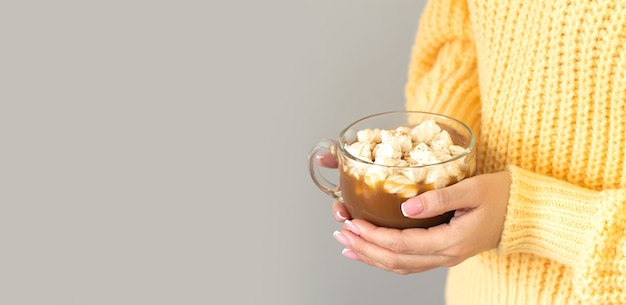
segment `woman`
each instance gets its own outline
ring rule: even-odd
[[[425,193],[405,202],[401,208],[406,217],[423,218],[457,210],[450,223],[427,229],[397,230],[377,227],[361,219],[353,219],[338,201],[333,204],[334,217],[346,224],[334,237],[346,247],[344,256],[403,275],[445,266],[450,267],[446,287],[447,304],[626,304],[626,123],[626,0],[593,1],[483,0],[432,0],[425,7],[412,53],[406,92],[406,108],[447,114],[468,123],[478,136],[478,174],[455,185]]]

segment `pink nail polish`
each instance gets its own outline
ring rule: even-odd
[[[340,211],[337,211],[335,215],[337,220],[342,222],[346,220],[347,218],[347,217],[341,214]]]
[[[342,251],[342,255],[350,259],[355,260],[359,260],[359,259],[358,255],[354,252],[347,248],[344,248]]]
[[[344,235],[338,231],[334,231],[336,232],[333,232],[333,237],[341,244],[346,247],[349,245],[348,241]]]
[[[360,235],[360,230],[349,220],[345,220],[344,223],[347,229],[353,233],[357,235]]]
[[[424,209],[423,203],[422,203],[421,199],[417,198],[415,199],[409,200],[405,202],[401,205],[401,210],[403,214],[405,217],[414,216],[420,214]]]

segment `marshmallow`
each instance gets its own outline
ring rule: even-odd
[[[350,160],[346,160],[344,164],[343,165],[343,171],[348,174],[352,176],[356,179],[358,179],[363,176],[364,176],[366,172],[369,167],[367,164],[356,162],[354,162]]]
[[[413,147],[412,138],[410,134],[397,134],[396,137],[396,141],[399,145],[402,152],[407,152],[411,151]]]
[[[440,162],[440,161],[430,147],[426,144],[422,142],[417,145],[413,149],[409,154],[412,160],[413,160],[419,165],[427,165],[434,164]]]
[[[454,145],[450,145],[448,148],[452,156],[455,156],[460,154],[464,152],[465,150],[465,148],[461,146],[452,144]]]
[[[447,130],[441,130],[441,132],[436,135],[432,140],[433,141],[443,141],[447,147],[454,144],[450,135]]]
[[[456,162],[451,162],[449,163],[444,165],[444,167],[448,176],[453,178],[457,181],[459,181],[463,179],[465,175]]]
[[[432,184],[435,189],[441,188],[446,186],[449,185],[450,181],[446,169],[442,167],[436,167],[429,169],[429,170],[426,176],[425,181],[426,184]]]
[[[414,167],[412,168],[406,168],[408,169],[402,171],[402,174],[406,176],[407,178],[416,183],[422,182],[425,178],[428,170],[426,168],[420,167]]]
[[[436,139],[432,141],[430,147],[435,154],[438,155],[446,155],[450,156],[449,145],[450,144],[447,144],[445,140]],[[445,160],[441,160],[439,161],[443,161]]]
[[[345,149],[350,153],[350,154],[360,159],[372,162],[372,151],[371,146],[372,146],[371,142],[355,142],[351,144]]]
[[[374,188],[378,187],[379,184],[384,182],[386,178],[387,178],[389,174],[389,170],[387,168],[380,166],[370,166],[367,170],[364,175],[364,182],[371,187]]]
[[[438,124],[433,120],[427,120],[415,126],[411,131],[411,134],[414,142],[420,142],[429,143],[441,130]]]
[[[383,187],[386,192],[393,194],[397,194],[402,197],[407,198],[417,196],[418,188],[414,181],[403,175],[393,174],[395,175],[391,175],[386,179]]]
[[[397,143],[399,147],[402,152],[407,152],[411,150],[413,146],[413,141],[412,137],[410,133],[410,129],[406,127],[399,127],[395,130],[383,130],[381,133],[381,143]]]
[[[399,144],[394,142],[383,143],[377,144],[374,148],[373,155],[372,155],[375,160],[384,158],[387,159],[400,159],[402,156],[402,152],[401,148]]]
[[[395,142],[395,131],[391,130],[382,130],[381,133],[381,143],[391,143]]]
[[[381,130],[377,128],[373,129],[364,129],[357,132],[357,142],[381,142]]]

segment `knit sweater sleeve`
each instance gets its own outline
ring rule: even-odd
[[[512,174],[512,181],[505,225],[498,249],[500,254],[523,253],[531,253],[552,259],[571,267],[574,274],[574,285],[580,298],[587,304],[626,304],[626,231],[626,189],[593,191],[513,166],[506,168]]]
[[[480,117],[480,104],[475,45],[472,36],[468,10],[466,1],[456,0],[428,1],[421,18],[411,55],[407,83],[405,89],[407,110],[426,111],[449,115],[458,119],[469,125],[478,136]]]

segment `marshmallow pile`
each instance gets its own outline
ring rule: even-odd
[[[421,186],[424,190],[428,188],[439,188],[464,179],[471,165],[465,156],[438,166],[428,166],[448,160],[464,152],[466,148],[455,144],[447,131],[442,129],[434,120],[427,120],[413,127],[399,127],[394,130],[376,129],[365,129],[357,131],[357,141],[347,146],[346,150],[355,157],[366,162],[362,163],[345,161],[342,170],[357,179],[361,179],[372,188],[378,188],[381,184],[386,192],[408,198],[417,195]],[[386,166],[374,166],[366,163],[372,163]]]

